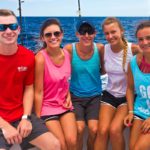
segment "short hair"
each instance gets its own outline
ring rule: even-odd
[[[148,27],[150,27],[150,20],[145,21],[141,22],[140,22],[136,29],[135,35],[137,38],[137,35],[138,31]]]
[[[8,9],[0,9],[0,16],[15,16],[13,17],[17,18],[14,12]]]

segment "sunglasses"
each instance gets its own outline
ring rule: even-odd
[[[61,34],[61,32],[60,31],[56,31],[54,32],[49,32],[44,34],[45,37],[50,38],[51,38],[53,34],[55,37],[59,37]]]
[[[88,26],[83,26],[85,27],[81,27],[78,32],[79,32],[80,35],[85,35],[87,32],[89,36],[90,35],[91,35],[95,33],[95,29],[92,28]]]
[[[0,24],[0,31],[4,31],[8,28],[14,31],[15,30],[18,28],[18,24],[16,23],[12,24]]]

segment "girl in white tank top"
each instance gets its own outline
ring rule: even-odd
[[[110,137],[110,140],[112,147],[113,150],[125,150],[125,143],[123,135],[123,131],[124,127],[123,121],[128,111],[126,103],[126,84],[127,80],[126,79],[126,75],[128,64],[133,54],[137,53],[139,51],[139,47],[136,45],[127,42],[124,37],[124,30],[119,20],[115,18],[111,17],[110,18],[106,18],[102,26],[105,36],[105,37],[108,42],[109,43],[105,45],[104,56],[104,62],[105,70],[108,75],[108,84],[106,89],[107,90],[103,92],[103,95],[100,108],[99,119],[99,129],[95,144],[95,150],[103,150],[107,149],[108,137]]]

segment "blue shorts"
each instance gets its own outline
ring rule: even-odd
[[[103,91],[103,93],[101,103],[103,103],[107,105],[111,105],[112,107],[116,108],[122,105],[127,105],[126,97],[124,96],[125,97],[120,97],[118,98],[114,96],[108,92],[107,91]]]

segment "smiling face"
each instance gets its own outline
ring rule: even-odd
[[[5,26],[7,26],[7,27],[4,31],[0,31],[0,44],[8,45],[12,44],[16,44],[17,42],[18,36],[20,32],[20,29],[17,25],[17,28],[10,29],[12,28],[10,26],[9,28],[9,24],[17,24],[17,21],[15,17],[11,15],[9,16],[0,16],[0,25]]]
[[[45,42],[47,46],[47,47],[54,48],[59,48],[62,41],[63,35],[62,31],[61,31],[59,26],[55,24],[54,24],[47,26],[44,30],[42,38],[43,42]]]
[[[103,30],[105,35],[106,40],[113,46],[114,45],[116,45],[122,42],[122,38],[124,31],[119,27],[118,23],[114,22],[114,23],[107,24],[103,26]]]
[[[95,29],[90,26],[91,25],[85,24],[81,26],[78,32],[76,32],[76,35],[79,39],[80,43],[81,43],[85,46],[91,46],[93,42],[96,35]]]
[[[150,53],[150,27],[146,27],[142,29],[140,29],[138,30],[137,35],[138,43],[140,47],[143,51],[144,53],[148,53],[146,52]]]

